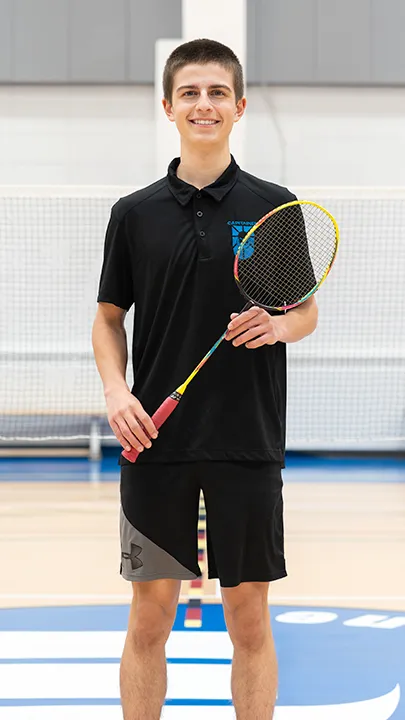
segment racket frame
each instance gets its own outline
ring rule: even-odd
[[[340,241],[340,237],[339,228],[335,219],[324,207],[314,201],[302,200],[295,200],[277,207],[261,218],[247,233],[239,245],[235,256],[233,268],[234,276],[235,281],[242,296],[254,306],[260,307],[266,310],[271,310],[281,312],[285,312],[304,303],[307,300],[316,292],[323,283],[328,275],[332,267],[336,257]],[[268,219],[279,212],[289,207],[303,206],[301,205],[310,205],[317,208],[327,215],[332,222],[334,227],[336,240],[334,251],[331,261],[320,280],[315,284],[314,288],[298,301],[290,305],[276,306],[270,306],[254,301],[244,290],[240,282],[238,272],[238,266],[241,253],[246,243],[257,229]]]

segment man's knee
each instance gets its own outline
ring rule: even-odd
[[[264,645],[270,634],[270,620],[267,599],[268,583],[252,584],[242,587],[223,590],[223,601],[225,618],[230,637],[235,647],[251,651],[259,651]]]
[[[128,626],[127,641],[139,649],[145,649],[166,643],[175,620],[180,588],[180,582],[172,580],[157,580],[138,584],[134,583],[134,592]]]

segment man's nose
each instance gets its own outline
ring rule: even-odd
[[[206,112],[206,111],[210,111],[212,110],[212,106],[208,93],[204,90],[200,93],[197,104],[196,106],[198,110]]]

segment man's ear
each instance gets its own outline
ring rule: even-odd
[[[162,105],[166,115],[171,122],[175,121],[172,104],[165,98],[163,98],[162,103]]]
[[[241,119],[244,114],[246,107],[247,102],[245,97],[243,97],[237,102],[236,107],[235,113],[234,122],[238,122]]]

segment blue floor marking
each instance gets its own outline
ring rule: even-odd
[[[284,476],[286,482],[336,482],[390,482],[394,483],[405,482],[405,459],[389,457],[383,458],[330,457],[299,454],[287,454]],[[119,453],[114,454],[110,452],[99,462],[92,462],[85,458],[0,458],[0,482],[15,482],[38,481],[45,482],[84,482],[96,479],[101,482],[118,482],[120,473],[118,462]]]
[[[324,705],[358,702],[389,693],[399,683],[404,695],[405,684],[404,648],[405,644],[405,625],[390,629],[345,625],[345,622],[369,614],[371,610],[291,606],[271,606],[272,625],[278,656],[280,680],[279,687],[279,705]],[[0,629],[15,630],[96,631],[125,630],[130,606],[87,606],[7,609],[0,610]],[[203,606],[203,627],[199,629],[185,630],[184,625],[185,604],[180,604],[173,629],[196,634],[207,631],[226,631],[222,606],[208,604]],[[301,613],[322,619],[325,610],[331,621],[308,624],[298,620],[291,613]],[[392,716],[397,720],[405,716],[403,699],[397,712]],[[405,618],[404,614],[383,610],[383,616]],[[293,621],[281,622],[277,616],[288,614]],[[191,662],[188,658],[176,659],[176,663]],[[45,698],[42,704],[55,704],[53,700]],[[208,703],[218,706],[218,701],[213,698]],[[200,699],[193,699],[194,703],[201,704]],[[190,700],[180,702],[191,705]],[[16,699],[13,704],[22,704]],[[177,705],[181,700],[174,700]]]

